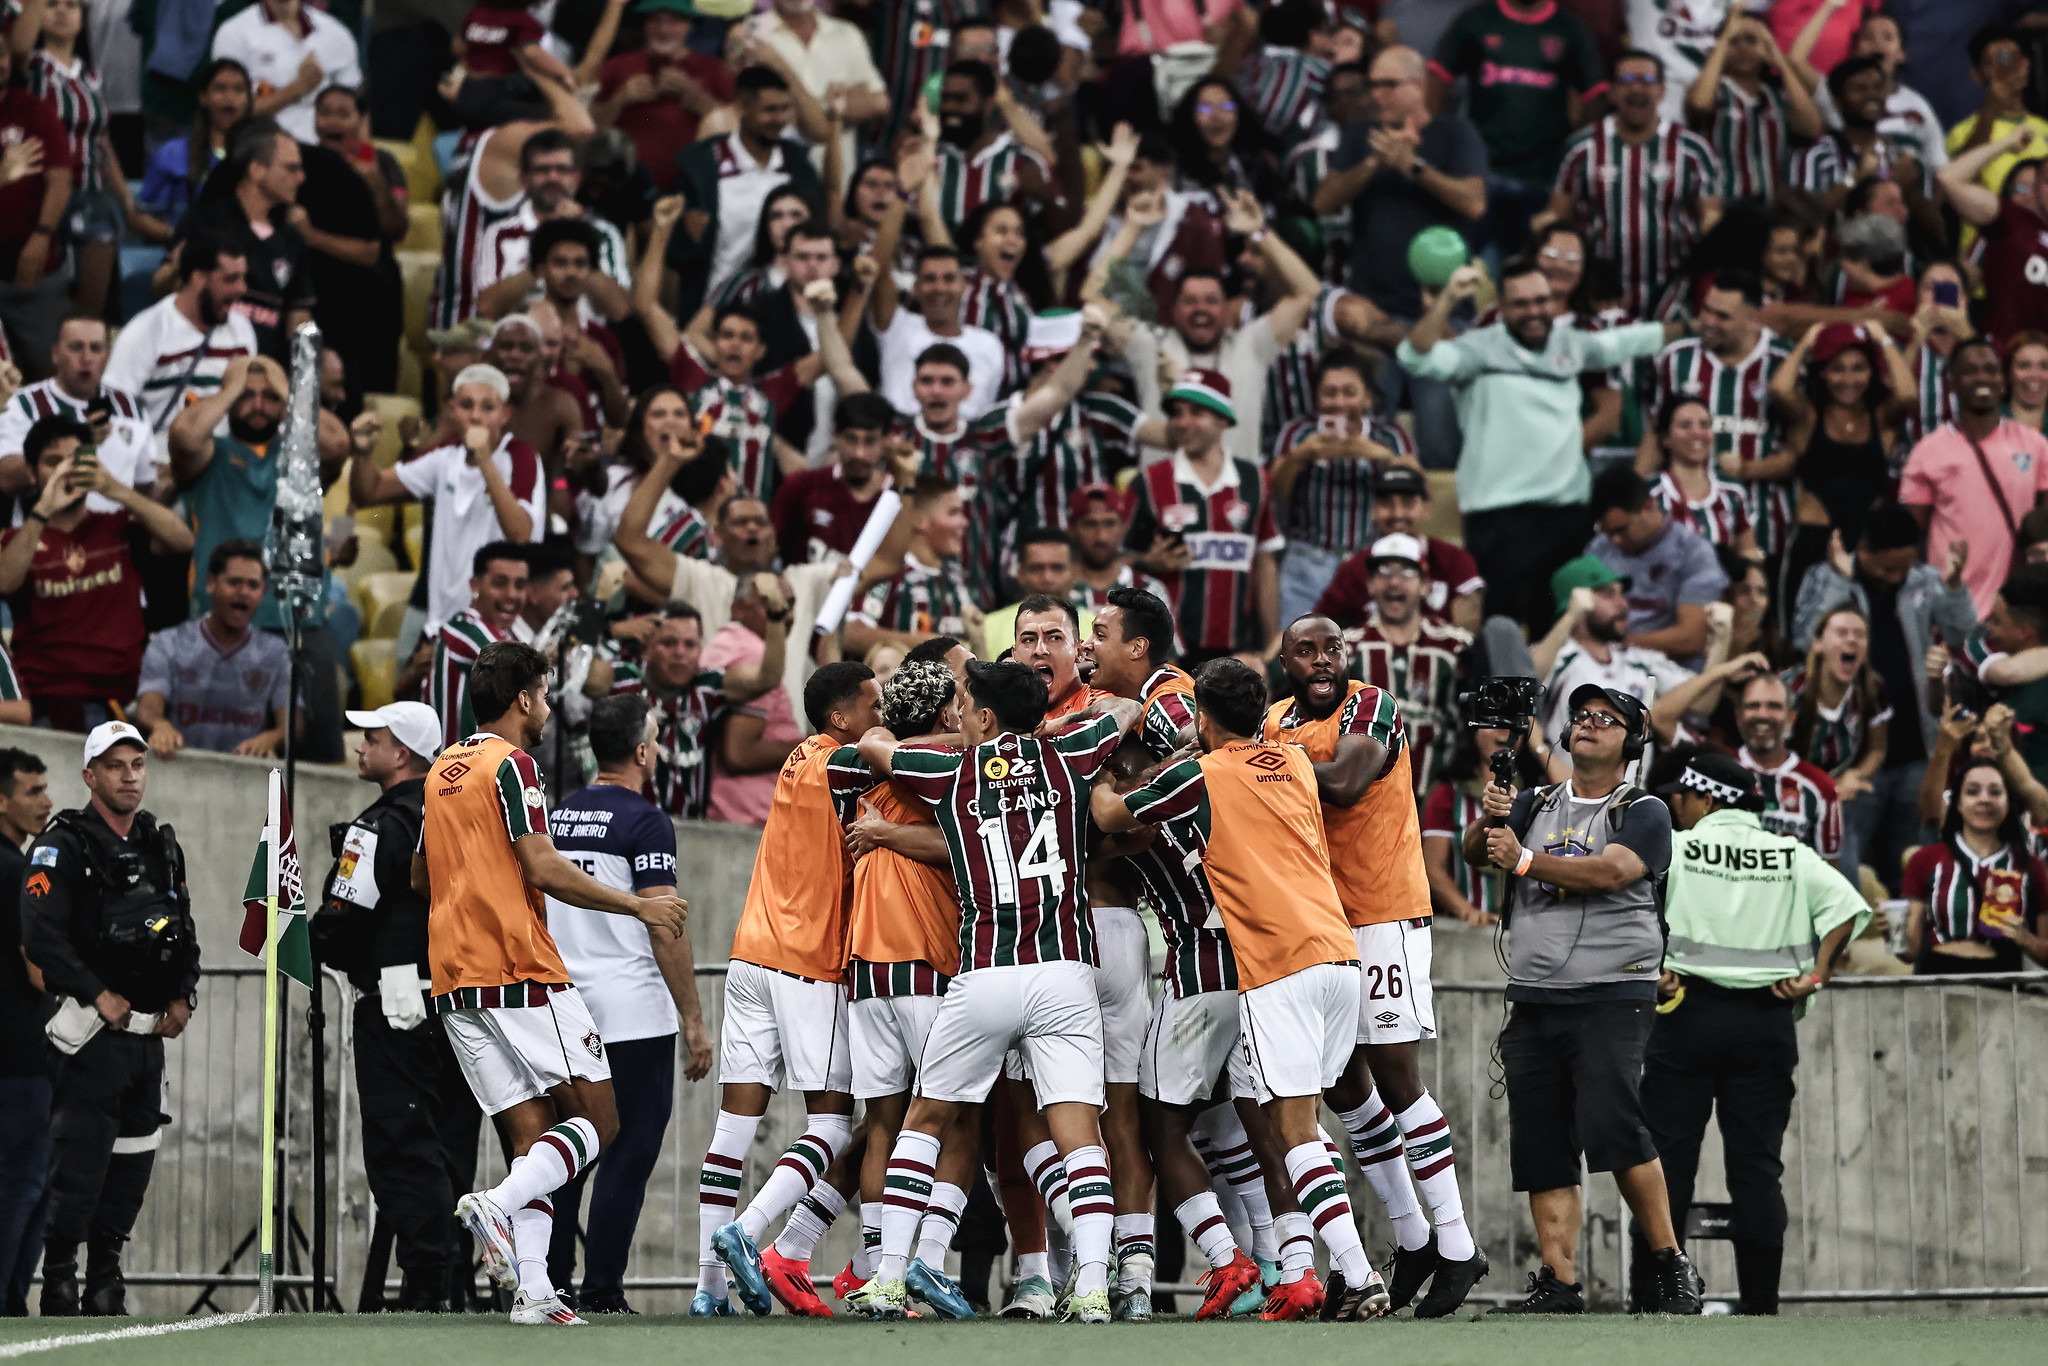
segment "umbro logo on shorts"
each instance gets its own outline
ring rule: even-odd
[[[1399,1023],[1401,1018],[1398,1014],[1391,1012],[1382,1012],[1373,1018],[1384,1028],[1390,1028]]]
[[[1286,766],[1286,758],[1277,752],[1268,750],[1254,756],[1246,760],[1247,766],[1266,771],[1276,771]]]
[[[598,1032],[592,1031],[583,1036],[582,1042],[594,1059],[603,1060],[603,1045]]]

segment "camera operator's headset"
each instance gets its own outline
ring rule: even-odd
[[[1565,730],[1554,739],[1554,744],[1566,753],[1570,754],[1571,732],[1571,714],[1579,709],[1583,700],[1594,697],[1603,700],[1623,719],[1625,730],[1622,758],[1632,760],[1642,757],[1648,742],[1648,712],[1641,700],[1629,694],[1596,683],[1585,683],[1574,689],[1568,700]]]

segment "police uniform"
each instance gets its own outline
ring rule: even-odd
[[[1795,1093],[1794,1073],[1798,1058],[1795,1023],[1805,1006],[1774,995],[1771,984],[1814,972],[1821,942],[1845,922],[1857,934],[1872,913],[1856,889],[1805,842],[1765,831],[1755,813],[1733,805],[1761,806],[1744,771],[1721,755],[1695,756],[1674,786],[1704,792],[1724,804],[1675,837],[1666,895],[1666,968],[1677,975],[1679,991],[1659,1007],[1645,1059],[1641,1096],[1666,1179],[1671,1216],[1682,1238],[1709,1114],[1716,1114],[1723,1140],[1739,1291],[1745,1312],[1775,1314],[1787,1213],[1781,1187],[1781,1146]]]
[[[200,953],[184,877],[184,860],[172,830],[138,810],[126,838],[114,832],[95,805],[59,813],[30,847],[22,903],[24,949],[62,1005],[48,1029],[57,1053],[52,1130],[54,1154],[44,1241],[43,1315],[78,1314],[77,1257],[80,1242],[88,1247],[84,1305],[92,1313],[125,1312],[120,1256],[146,1192],[163,1123],[164,1051],[155,1020],[175,1000],[195,1001]],[[92,1003],[106,990],[129,1000],[132,1020],[124,1031],[106,1026]]]
[[[437,1311],[466,1269],[448,1212],[473,1180],[481,1113],[471,1097],[438,1019],[426,1013],[422,969],[427,959],[427,900],[412,889],[409,872],[424,820],[424,776],[393,784],[352,821],[329,830],[334,864],[312,925],[314,952],[322,962],[345,971],[359,993],[354,1012],[354,1057],[362,1117],[365,1172],[376,1204],[378,1221],[392,1233],[403,1278],[398,1309]],[[382,1266],[373,1266],[364,1281],[366,1301],[381,1308]],[[422,997],[409,1023],[388,995],[407,989]]]

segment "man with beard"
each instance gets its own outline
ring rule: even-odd
[[[836,405],[831,465],[804,470],[781,482],[770,507],[784,564],[794,565],[848,553],[854,548],[880,494],[892,484],[881,457],[886,434],[897,416],[885,401],[870,393],[849,394]],[[822,330],[837,338],[836,327]]]
[[[1472,632],[1480,627],[1484,582],[1469,554],[1462,547],[1423,533],[1419,529],[1430,507],[1429,481],[1422,471],[1394,463],[1376,468],[1371,487],[1371,519],[1374,540],[1397,535],[1414,537],[1423,544],[1422,612],[1429,618]],[[1348,628],[1363,625],[1372,606],[1370,544],[1342,563],[1315,605],[1314,611]]]
[[[1736,724],[1743,742],[1735,757],[1756,776],[1763,803],[1762,823],[1766,830],[1799,839],[1832,863],[1839,853],[1842,840],[1842,811],[1832,776],[1788,747],[1793,715],[1788,688],[1780,676],[1764,670],[1744,684],[1735,701]]]
[[[111,352],[103,380],[109,386],[136,395],[158,439],[160,454],[167,449],[166,429],[188,403],[215,392],[231,359],[257,354],[256,335],[248,319],[232,308],[246,290],[247,257],[212,233],[196,232],[185,239],[176,268],[176,289],[122,327]]]
[[[1592,683],[1632,696],[1648,706],[1662,693],[1693,676],[1662,654],[1626,643],[1629,608],[1627,594],[1631,581],[1592,556],[1584,556],[1561,567],[1551,580],[1558,618],[1548,635],[1530,646],[1536,674],[1544,680],[1548,702],[1540,736],[1557,744],[1553,754],[1568,761],[1569,740],[1558,740],[1568,725],[1569,699],[1581,685]]]
[[[194,538],[193,564],[210,566],[217,546],[234,539],[262,542],[269,530],[283,464],[276,443],[289,386],[281,365],[266,356],[239,356],[230,362],[218,390],[183,409],[169,429],[170,464]],[[301,622],[305,717],[300,756],[323,764],[343,759],[341,697],[337,680],[338,652],[325,616],[328,583],[324,566],[321,591]],[[336,415],[319,409],[319,452],[323,484],[336,479],[350,451],[350,433]],[[274,594],[266,595],[253,620],[258,629],[281,637],[284,631],[282,606]],[[197,617],[208,611],[211,571],[195,584],[190,612]]]
[[[138,684],[136,721],[157,757],[168,759],[184,747],[270,758],[281,752],[288,722],[290,661],[286,646],[277,638],[251,629],[251,620],[265,596],[266,571],[262,545],[251,539],[223,540],[209,553],[205,587],[210,599],[207,615],[156,635],[145,650]]]
[[[946,70],[939,94],[940,141],[936,149],[935,173],[940,212],[949,231],[957,234],[963,221],[980,205],[988,202],[1050,201],[1057,193],[1049,184],[1055,153],[1043,131],[1020,110],[990,64],[975,60],[956,60]]]
[[[1510,616],[1535,630],[1549,626],[1552,613],[1540,590],[1560,565],[1577,555],[1590,534],[1590,475],[1585,457],[1579,372],[1610,369],[1651,355],[1686,329],[1684,323],[1640,323],[1593,332],[1553,321],[1551,284],[1535,262],[1504,266],[1500,289],[1501,322],[1452,336],[1451,313],[1484,278],[1477,266],[1455,270],[1395,355],[1409,373],[1452,385],[1464,442],[1457,469],[1458,503],[1464,515],[1464,541],[1487,584],[1486,616]]]
[[[256,119],[236,135],[229,155],[244,169],[230,194],[196,202],[180,222],[180,237],[156,273],[155,287],[164,290],[179,273],[178,254],[184,236],[207,230],[233,245],[247,262],[246,288],[232,306],[252,324],[260,352],[283,363],[290,358],[290,339],[300,324],[311,320],[315,297],[306,239],[290,221],[288,208],[294,205],[305,178],[302,152],[298,144],[267,119]]]
[[[1897,183],[1918,232],[1928,232],[1936,243],[1946,242],[1946,231],[1932,196],[1933,182],[1911,138],[1880,131],[1891,82],[1882,61],[1874,56],[1848,59],[1827,74],[1827,87],[1841,118],[1841,127],[1830,132],[1795,157],[1792,181],[1816,195],[1820,207],[1831,214],[1841,209],[1858,182],[1877,176]]]
[[[542,778],[527,747],[538,744],[548,716],[548,663],[534,648],[506,639],[484,647],[472,671],[476,709],[487,716],[476,732],[442,752],[426,783],[424,831],[410,871],[413,890],[430,897],[429,950],[433,1004],[478,1104],[494,1118],[514,1159],[504,1181],[460,1199],[455,1216],[478,1242],[491,1281],[513,1294],[513,1324],[567,1326],[585,1322],[556,1297],[546,1266],[554,1213],[547,1197],[594,1162],[619,1129],[604,1044],[547,928],[542,897],[640,920],[652,935],[682,938],[689,904],[671,891],[639,895],[603,884],[558,852],[549,833]]]
[[[476,313],[489,319],[516,312],[539,291],[545,254],[535,255],[541,226],[556,222],[580,224],[587,230],[587,267],[583,285],[593,313],[606,320],[622,319],[631,312],[632,261],[619,228],[608,220],[586,210],[576,197],[582,181],[576,146],[566,133],[551,128],[529,138],[520,151],[520,179],[525,198],[515,213],[484,230],[477,244],[473,270],[478,295]]]
[[[1621,273],[1624,303],[1635,317],[1654,317],[1666,284],[1675,277],[1695,242],[1720,218],[1719,175],[1713,151],[1705,140],[1659,112],[1666,86],[1663,60],[1653,54],[1634,49],[1620,56],[1613,65],[1612,113],[1569,139],[1548,208],[1550,218],[1585,223],[1592,252],[1615,261]]]
[[[1079,615],[1078,640],[1086,640],[1092,630],[1093,610],[1075,600],[1074,550],[1066,534],[1052,528],[1040,528],[1021,535],[1017,546],[1015,576],[1019,589],[1028,596],[1046,595],[1072,604]],[[1022,610],[1021,601],[988,613],[983,625],[983,643],[992,656],[999,658],[1019,641],[1018,619]]]
[[[1458,692],[1467,674],[1471,637],[1460,629],[1429,617],[1422,609],[1425,548],[1419,538],[1393,534],[1376,540],[1367,552],[1369,604],[1365,624],[1347,633],[1350,652],[1348,675],[1383,692],[1398,704],[1405,728],[1406,750],[1401,766],[1411,770],[1414,797],[1418,802],[1439,779],[1454,747],[1459,714]]]
[[[500,320],[485,350],[485,363],[496,367],[505,377],[509,387],[506,417],[509,432],[536,452],[552,486],[561,469],[568,445],[582,430],[582,417],[573,398],[546,382],[542,369],[542,336],[540,326],[531,316],[519,312]],[[556,499],[568,500],[568,490],[553,490]],[[552,510],[574,517],[573,506]]]
[[[1343,677],[1349,650],[1336,622],[1313,615],[1299,618],[1283,633],[1280,656],[1293,696],[1270,706],[1255,739],[1301,746],[1312,761],[1322,807],[1330,868],[1361,965],[1355,1050],[1328,1099],[1347,1131],[1361,1169],[1386,1208],[1396,1234],[1391,1312],[1406,1307],[1426,1282],[1434,1281],[1416,1316],[1431,1319],[1451,1314],[1489,1268],[1465,1221],[1447,1120],[1420,1080],[1419,1042],[1436,1036],[1430,972],[1432,907],[1401,715],[1390,691]],[[1433,1211],[1426,1218],[1398,1158],[1403,1152]],[[1389,553],[1375,568],[1386,574],[1403,565]]]

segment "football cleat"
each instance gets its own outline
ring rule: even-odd
[[[726,1223],[715,1232],[712,1239],[712,1248],[727,1268],[743,1304],[756,1315],[765,1316],[771,1312],[772,1303],[766,1279],[763,1273],[760,1254],[752,1240],[737,1221]]]
[[[957,1286],[941,1271],[917,1259],[913,1259],[906,1268],[905,1283],[911,1295],[929,1307],[941,1318],[954,1319],[972,1318],[976,1316],[974,1308]]]
[[[1354,1322],[1386,1315],[1389,1297],[1379,1273],[1368,1268],[1365,1280],[1356,1286],[1350,1285],[1341,1271],[1333,1270],[1319,1318],[1328,1322]]]
[[[531,1300],[522,1292],[515,1292],[509,1319],[512,1324],[523,1326],[587,1326],[588,1321],[571,1310],[557,1297],[552,1296],[543,1300]]]
[[[1240,1250],[1228,1264],[1210,1269],[1200,1280],[1207,1292],[1194,1317],[1199,1320],[1215,1319],[1233,1311],[1235,1303],[1243,1294],[1258,1290],[1261,1275],[1259,1265]]]
[[[737,1313],[726,1296],[722,1295],[714,1296],[708,1290],[700,1289],[694,1293],[688,1312],[690,1317],[736,1317]]]
[[[879,1277],[868,1283],[863,1292],[866,1296],[869,1316],[879,1320],[899,1320],[907,1317],[909,1296],[905,1280],[882,1281]]]
[[[867,1278],[860,1277],[855,1274],[852,1260],[834,1277],[831,1288],[835,1296],[843,1300],[855,1290],[867,1284]]]
[[[486,1193],[479,1191],[464,1196],[456,1206],[455,1217],[475,1239],[481,1251],[483,1268],[492,1283],[502,1289],[517,1292],[519,1284],[512,1227],[508,1217]]]
[[[1436,1234],[1433,1229],[1425,1245],[1415,1249],[1402,1249],[1397,1246],[1386,1267],[1385,1276],[1389,1287],[1390,1312],[1408,1308],[1424,1285],[1443,1263],[1438,1247]]]
[[[1531,1273],[1528,1278],[1528,1292],[1524,1299],[1498,1305],[1488,1312],[1494,1315],[1521,1314],[1583,1314],[1586,1310],[1581,1286],[1560,1281],[1553,1270],[1545,1264],[1538,1273]]]
[[[1017,1282],[1012,1288],[1008,1299],[1000,1312],[1000,1317],[1015,1319],[1045,1319],[1051,1316],[1056,1306],[1056,1297],[1051,1283],[1045,1278],[1033,1275]]]
[[[1250,1317],[1259,1314],[1272,1290],[1279,1284],[1280,1271],[1276,1262],[1255,1258],[1255,1263],[1259,1270],[1259,1279],[1244,1290],[1231,1305],[1229,1311],[1229,1317]]]
[[[1111,1312],[1108,1293],[1106,1289],[1084,1293],[1076,1292],[1069,1296],[1063,1316],[1063,1320],[1084,1323],[1107,1323],[1111,1321]]]
[[[1323,1285],[1312,1270],[1304,1273],[1300,1279],[1292,1282],[1283,1282],[1273,1288],[1260,1313],[1260,1319],[1268,1321],[1295,1321],[1315,1318],[1323,1305],[1325,1297]]]
[[[1141,1288],[1125,1293],[1112,1296],[1112,1317],[1119,1322],[1150,1322],[1153,1316],[1153,1307],[1150,1292]]]
[[[1484,1251],[1476,1248],[1472,1258],[1459,1262],[1442,1261],[1435,1272],[1429,1290],[1415,1310],[1415,1317],[1421,1319],[1444,1318],[1461,1307],[1473,1286],[1489,1272],[1490,1266]]]
[[[819,1298],[811,1281],[808,1260],[800,1262],[780,1255],[772,1246],[760,1254],[762,1271],[772,1294],[792,1316],[832,1317],[832,1310]]]

